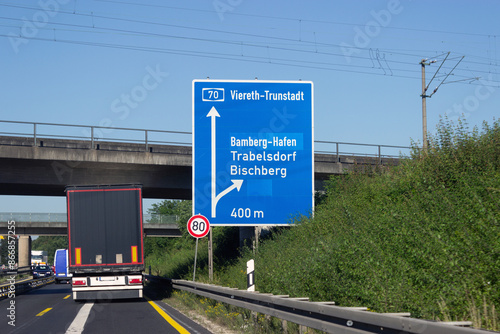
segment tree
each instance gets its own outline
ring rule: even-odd
[[[9,237],[7,236],[2,236],[0,240],[0,265],[2,264],[8,267],[9,256],[9,252],[8,248],[9,244]],[[12,240],[14,240],[13,246],[15,247],[15,253],[14,251],[15,257],[15,262],[18,263],[18,239],[16,238],[12,239],[11,237],[10,242],[12,246]]]
[[[48,257],[48,264],[52,264],[54,260],[54,254],[57,249],[68,249],[68,236],[41,236],[34,240],[31,246],[32,250],[40,250],[47,251]]]
[[[148,213],[151,214],[160,214],[175,215],[177,210],[176,210],[182,201],[178,200],[165,200],[161,202],[156,204],[152,204],[152,208],[148,209]]]
[[[179,228],[183,234],[187,233],[186,223],[191,215],[191,201],[171,200],[164,200],[159,203],[152,204],[152,208],[148,208],[148,214],[153,214],[175,215],[179,217],[178,222]],[[144,243],[144,256],[147,257],[148,255],[155,254],[161,255],[165,250],[168,247],[175,242],[171,238],[155,237],[151,237],[149,238],[145,238]]]

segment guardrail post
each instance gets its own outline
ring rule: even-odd
[[[94,149],[94,128],[95,127],[91,126],[91,149]]]
[[[38,145],[37,144],[36,131],[36,123],[34,123],[34,146]]]
[[[378,145],[378,152],[379,164],[382,164],[381,153],[381,147],[382,146]]]
[[[336,146],[336,161],[339,162],[340,162],[339,153],[339,144],[337,141]]]
[[[145,147],[147,153],[148,151],[148,130],[145,130]]]
[[[287,334],[288,334],[288,324],[287,320],[282,320],[282,333]]]

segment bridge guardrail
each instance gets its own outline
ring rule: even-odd
[[[189,292],[228,304],[265,314],[301,325],[331,333],[359,334],[366,333],[408,333],[431,334],[484,334],[485,330],[461,327],[457,326],[470,326],[471,322],[439,322],[410,318],[408,313],[393,313],[389,314],[369,312],[366,308],[353,308],[336,306],[331,302],[312,302],[307,298],[291,298],[287,296],[282,296],[242,290],[182,280],[170,280],[173,288]]]
[[[39,146],[42,138],[59,139],[81,140],[89,142],[89,149],[96,149],[99,142],[107,141],[110,142],[140,144],[143,148],[144,152],[149,152],[153,144],[165,145],[191,146],[193,143],[179,139],[187,136],[191,139],[192,132],[182,131],[151,130],[143,129],[64,124],[33,122],[10,121],[0,120],[0,135],[19,137],[27,137],[32,139],[31,146]],[[340,156],[363,156],[377,158],[380,164],[383,158],[398,158],[405,155],[409,155],[412,147],[402,146],[343,142],[315,140],[315,153],[322,153],[336,156],[336,160],[340,162]],[[12,129],[4,130],[2,125],[9,125],[13,127]],[[114,137],[110,135],[114,132],[119,132],[121,137]],[[59,130],[59,134],[55,134],[55,129]],[[169,138],[160,140],[161,136]],[[345,151],[347,146],[350,151]],[[325,147],[319,149],[316,146]],[[45,128],[45,132],[40,129]],[[46,133],[48,128],[50,133]],[[79,134],[75,132],[81,130]]]

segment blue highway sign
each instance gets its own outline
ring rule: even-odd
[[[307,215],[311,213],[314,205],[314,167],[313,104],[313,83],[305,81],[239,81],[193,80],[193,214],[201,214],[208,218],[212,226],[230,225],[235,226],[276,225],[286,225],[292,223],[292,218],[298,214]]]

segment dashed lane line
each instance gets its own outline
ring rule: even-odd
[[[68,334],[81,334],[83,331],[84,327],[94,303],[87,303],[82,306],[77,315],[73,321],[70,325],[65,333]]]
[[[46,309],[42,311],[35,316],[39,317],[37,316],[43,316],[43,315],[53,309],[51,308],[46,308]]]

